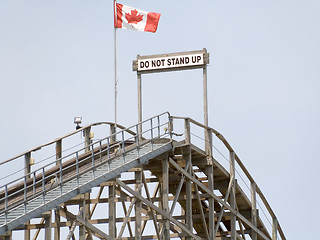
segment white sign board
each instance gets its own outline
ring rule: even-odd
[[[138,66],[137,70],[140,71],[145,71],[156,70],[167,69],[193,66],[204,65],[204,54],[202,53],[198,53],[194,54],[180,55],[173,56],[175,55],[169,56],[159,57],[143,59],[138,59],[137,64],[138,62]]]

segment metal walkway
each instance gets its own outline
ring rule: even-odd
[[[67,239],[75,239],[75,227],[79,228],[79,239],[93,239],[94,236],[101,239],[168,239],[175,238],[198,239],[279,239],[286,239],[274,213],[257,185],[229,144],[220,133],[188,118],[171,117],[167,112],[128,128],[118,127],[123,129],[117,132],[114,125],[110,124],[110,136],[96,141],[91,141],[90,132],[94,124],[85,127],[75,132],[83,132],[86,145],[62,157],[62,141],[74,134],[70,134],[49,143],[36,148],[0,164],[4,165],[20,157],[25,157],[25,175],[0,187],[0,239],[12,239],[12,231],[25,230],[25,239],[30,239],[31,229],[34,233],[33,239],[37,238],[41,229],[46,229],[44,239],[51,239],[51,227],[55,229],[55,239],[61,239],[60,227],[69,226]],[[32,153],[48,145],[56,145],[56,156],[55,160],[31,172],[30,158]],[[229,154],[228,171],[213,153],[212,149],[214,136],[222,143]],[[108,204],[108,216],[93,220],[96,207],[104,203]],[[243,186],[237,182],[238,169],[245,175],[251,188],[248,196]],[[71,213],[66,207],[70,205],[79,205],[79,212]],[[102,231],[98,226],[98,222],[108,224],[108,231]],[[260,217],[258,207],[270,216],[265,220]],[[199,144],[195,137],[201,129],[203,142]],[[95,199],[91,190],[99,187],[99,192]],[[103,191],[108,186],[108,197],[103,199]],[[40,217],[41,221],[37,224],[29,221]],[[51,222],[52,209],[55,214],[55,223]],[[133,175],[121,178],[122,174],[131,172]],[[123,213],[118,208],[121,201]],[[60,222],[63,216],[67,222]],[[193,126],[199,129],[192,132]],[[181,132],[176,133],[173,127]]]

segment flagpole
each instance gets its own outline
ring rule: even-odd
[[[117,55],[116,57],[117,52],[116,49],[117,51],[116,39],[117,41],[116,34],[116,26],[114,26],[114,113],[115,129],[116,132],[117,128]],[[116,20],[116,0],[114,0],[114,12],[115,22]]]

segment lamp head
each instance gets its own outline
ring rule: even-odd
[[[81,124],[82,122],[82,117],[74,117],[74,123],[77,124]]]

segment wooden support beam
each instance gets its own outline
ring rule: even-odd
[[[88,202],[86,201],[91,199],[90,194],[90,192],[86,193],[84,193],[83,202],[82,204],[84,209],[83,211],[82,218],[87,221],[90,220],[91,217],[90,204],[86,203]],[[84,238],[82,239],[84,240],[88,239],[92,239],[92,235],[90,229],[86,227],[83,231]]]
[[[269,240],[269,238],[262,232],[257,228],[247,219],[238,212],[232,208],[227,204],[223,201],[211,191],[202,183],[196,179],[182,168],[176,163],[173,159],[169,158],[169,163],[172,165],[189,179],[190,179],[202,189],[212,197],[221,205],[228,209],[230,212],[234,214],[250,227],[254,229],[263,239]]]
[[[209,238],[210,240],[214,240],[215,238],[215,230],[214,232],[215,226],[215,219],[214,202],[214,198],[210,197],[208,199],[209,207],[208,205],[209,215],[209,224],[208,228],[209,230]],[[206,168],[207,175],[208,179],[208,187],[210,191],[214,192],[214,178],[213,165],[208,165]]]
[[[131,200],[131,202],[128,210],[127,210],[125,202],[122,202],[122,206],[125,214],[125,219],[123,219],[123,224],[120,230],[118,237],[120,240],[122,237],[122,235],[125,228],[126,223],[127,224],[128,230],[131,237],[133,237],[132,229],[130,223],[130,215],[133,208],[134,204],[136,200],[135,198],[130,198]],[[120,191],[120,196],[122,197],[126,197],[127,195],[122,191]],[[118,222],[117,218],[116,221]],[[118,187],[119,189],[121,188],[119,187]]]
[[[72,222],[70,229],[69,227],[69,232],[67,236],[66,240],[70,240],[72,236],[72,238],[74,240],[75,240],[74,233],[75,230],[77,225],[78,225],[78,222],[74,219],[76,218],[73,218],[69,219],[68,217],[66,213],[67,212],[67,208],[65,207],[62,212],[62,209],[60,209],[60,214],[67,219],[68,219]],[[78,213],[78,217],[79,216],[82,214],[83,208],[84,207],[81,207]]]
[[[82,210],[80,216],[81,218],[85,219],[85,198],[82,193],[81,197],[82,195],[82,201],[80,205],[79,206],[79,213],[82,208]],[[80,225],[79,228],[79,240],[85,240],[85,227],[84,225]]]
[[[64,210],[59,212],[62,213],[63,213],[67,219],[71,220],[76,221],[88,228],[89,228],[92,233],[93,234],[99,238],[107,240],[111,240],[115,238],[112,238],[108,235],[102,231],[98,228],[97,228],[88,221],[84,220],[83,218],[79,216],[79,213],[77,216],[71,213],[65,209],[62,209]],[[80,213],[82,212],[81,210]]]
[[[77,221],[73,220],[69,220],[69,222],[72,224],[69,224],[69,233],[66,239],[66,240],[70,240],[71,237],[73,239],[71,240],[75,240],[75,237],[73,233],[75,229],[75,228],[77,225]],[[67,216],[66,216],[65,212],[62,211],[62,208],[59,208],[59,212],[60,216],[61,216],[68,220]],[[63,210],[66,211],[67,211],[67,206],[64,206]],[[80,216],[82,212],[82,209],[81,209],[78,214]]]
[[[116,192],[115,185],[115,181],[114,184],[108,187],[109,189],[109,234],[112,239],[115,239],[116,237],[116,202],[114,201],[115,199]]]
[[[234,179],[234,175],[232,175],[230,179],[226,194],[225,194],[224,198],[224,202],[226,205],[230,194],[231,193]],[[222,217],[224,213],[225,206],[223,205],[222,204],[220,211],[219,216],[217,221],[215,230],[215,234],[217,234],[218,228],[221,226],[219,226],[222,219]]]
[[[131,194],[138,198],[148,206],[153,209],[164,217],[168,218],[169,220],[175,224],[183,231],[190,236],[196,239],[200,240],[202,238],[200,238],[187,228],[185,225],[178,221],[169,214],[153,204],[153,203],[147,200],[142,196],[126,185],[120,180],[118,179],[116,179],[117,184],[118,184]]]
[[[90,219],[92,218],[92,214],[93,215],[98,203],[99,203],[100,198],[104,189],[104,186],[101,186],[98,193],[96,198],[97,202],[95,202],[90,211]],[[90,204],[91,203],[91,199],[89,199],[90,201],[89,203],[87,202],[85,203]]]
[[[142,233],[141,222],[141,212],[142,204],[140,199],[136,199],[135,206],[135,215],[136,219],[135,224],[135,240],[141,240]],[[135,185],[135,190],[137,193],[141,194],[142,178],[142,172],[140,168],[138,172],[137,170],[135,173],[136,184]]]
[[[109,202],[109,198],[101,198],[99,199],[92,199],[86,200],[87,205],[88,204],[92,204],[107,203]],[[133,197],[125,195],[121,195],[123,196],[117,197],[113,200],[116,202],[131,202],[133,198]],[[75,200],[70,200],[65,203],[64,205],[66,206],[70,206],[77,205],[81,204],[81,200],[77,199],[73,199]],[[184,195],[176,197],[174,196],[169,196],[168,199],[170,201],[175,201],[176,199],[176,203],[181,200],[185,200],[186,199]],[[152,197],[150,198],[152,202],[160,202],[162,199],[159,197]],[[206,193],[202,193],[204,194],[200,194],[200,197],[204,199],[207,198],[211,198],[209,197],[211,196]],[[169,210],[173,212],[174,208],[170,207],[172,208]],[[196,197],[194,193],[192,198]],[[184,180],[183,176],[181,180],[183,182],[182,180]],[[207,183],[202,183],[205,185],[207,185]],[[180,193],[179,191],[178,196]]]
[[[33,240],[36,240],[40,232],[41,228],[37,229],[37,230],[34,235],[33,238]],[[43,217],[40,222],[41,225],[44,224],[45,219]],[[31,224],[29,223],[30,224],[26,224],[26,226],[30,227]]]
[[[180,197],[180,193],[183,185],[184,183],[185,177],[183,174],[180,180],[179,184],[174,195],[175,195],[170,211],[170,215],[171,213],[172,215],[175,208],[175,204],[176,206],[177,201],[183,198],[184,200],[184,196]],[[186,172],[187,171],[189,167],[190,162],[188,162],[185,167]]]
[[[193,232],[192,213],[192,188],[191,181],[190,179],[186,179],[185,189],[186,193],[186,205],[185,210],[186,220],[186,224],[189,230]],[[186,151],[183,155],[184,160],[185,158],[186,164],[190,167],[186,170],[190,175],[191,173],[192,165],[191,146],[190,148],[191,138],[190,123],[190,119],[185,119],[185,143],[190,145],[186,145]],[[187,236],[186,240],[191,240],[191,238]]]
[[[168,199],[169,193],[169,167],[168,158],[164,158],[162,161],[162,205],[163,211],[167,212],[169,215],[169,203]],[[163,235],[164,239],[170,239],[170,231],[169,220],[166,218],[164,218],[163,223]]]
[[[202,203],[200,198],[198,186],[195,183],[195,190],[198,204],[200,211],[201,219],[204,226],[203,228],[205,229],[205,234],[207,239],[211,239],[210,238],[208,230],[208,227],[206,222],[206,218],[204,214]],[[192,173],[195,178],[195,175],[193,171]]]
[[[0,240],[12,240],[12,232],[10,231],[5,234],[0,236]]]
[[[152,215],[151,211],[145,211],[144,209],[143,213],[147,215],[141,217],[142,221],[148,221],[153,220],[153,218],[157,221],[161,221],[164,219],[163,218],[160,214],[156,212]],[[43,223],[39,223],[37,224],[33,224],[25,225],[21,227],[14,229],[14,231],[18,231],[28,229],[33,230],[38,229],[36,230],[45,229],[45,224]],[[98,219],[94,219],[88,220],[89,223],[94,224],[105,224],[109,223],[109,219],[107,218],[100,218]],[[67,220],[68,221],[61,221],[60,223],[60,227],[71,227],[74,221],[70,220],[71,221]],[[201,215],[199,214],[193,214],[193,218],[194,222],[199,223],[201,222]],[[171,217],[175,218],[173,219],[179,220],[183,220],[185,219],[185,215],[176,215]],[[121,223],[125,222],[123,217],[119,217],[115,219],[117,223]],[[225,213],[224,216],[225,216],[225,220],[230,220],[230,213]],[[128,219],[128,223],[133,222],[135,222],[135,217],[129,217]],[[52,223],[52,228],[56,227],[56,223]],[[208,218],[209,213],[205,213],[205,217]],[[62,217],[66,215],[64,215],[60,214]],[[79,224],[75,221],[77,224],[75,225]]]
[[[49,213],[45,218],[45,239],[47,240],[51,240],[51,231],[52,215],[52,211],[49,211]]]
[[[152,221],[153,219],[154,228],[155,228],[158,239],[161,239],[160,234],[159,227],[157,223],[157,219],[156,219],[157,217],[152,208],[149,207],[151,213]],[[147,184],[144,173],[143,172],[142,178],[143,176],[143,181],[147,197],[150,202],[152,202],[151,198]],[[154,191],[153,197],[154,195],[155,197],[158,191],[159,187],[160,184],[158,183]],[[147,221],[144,221],[144,225],[145,225]]]
[[[119,232],[118,237],[120,240],[122,237],[122,235],[125,229],[125,226],[128,224],[129,227],[131,225],[129,224],[128,223],[129,223],[130,215],[133,209],[134,205],[136,201],[136,198],[132,198],[130,205],[127,211],[126,206],[127,205],[123,204],[123,208],[125,213],[125,218],[123,219],[123,223],[121,227]],[[140,188],[141,190],[141,187]]]
[[[206,129],[207,135],[207,141],[206,148],[207,166],[205,167],[208,181],[208,187],[213,193],[214,189],[214,179],[213,158],[213,153],[212,149],[213,143],[212,132],[210,129]],[[210,240],[214,240],[215,238],[215,230],[214,232],[215,226],[215,217],[214,204],[214,200],[211,196],[208,199],[209,206],[208,204],[209,216],[208,224],[209,238]]]

